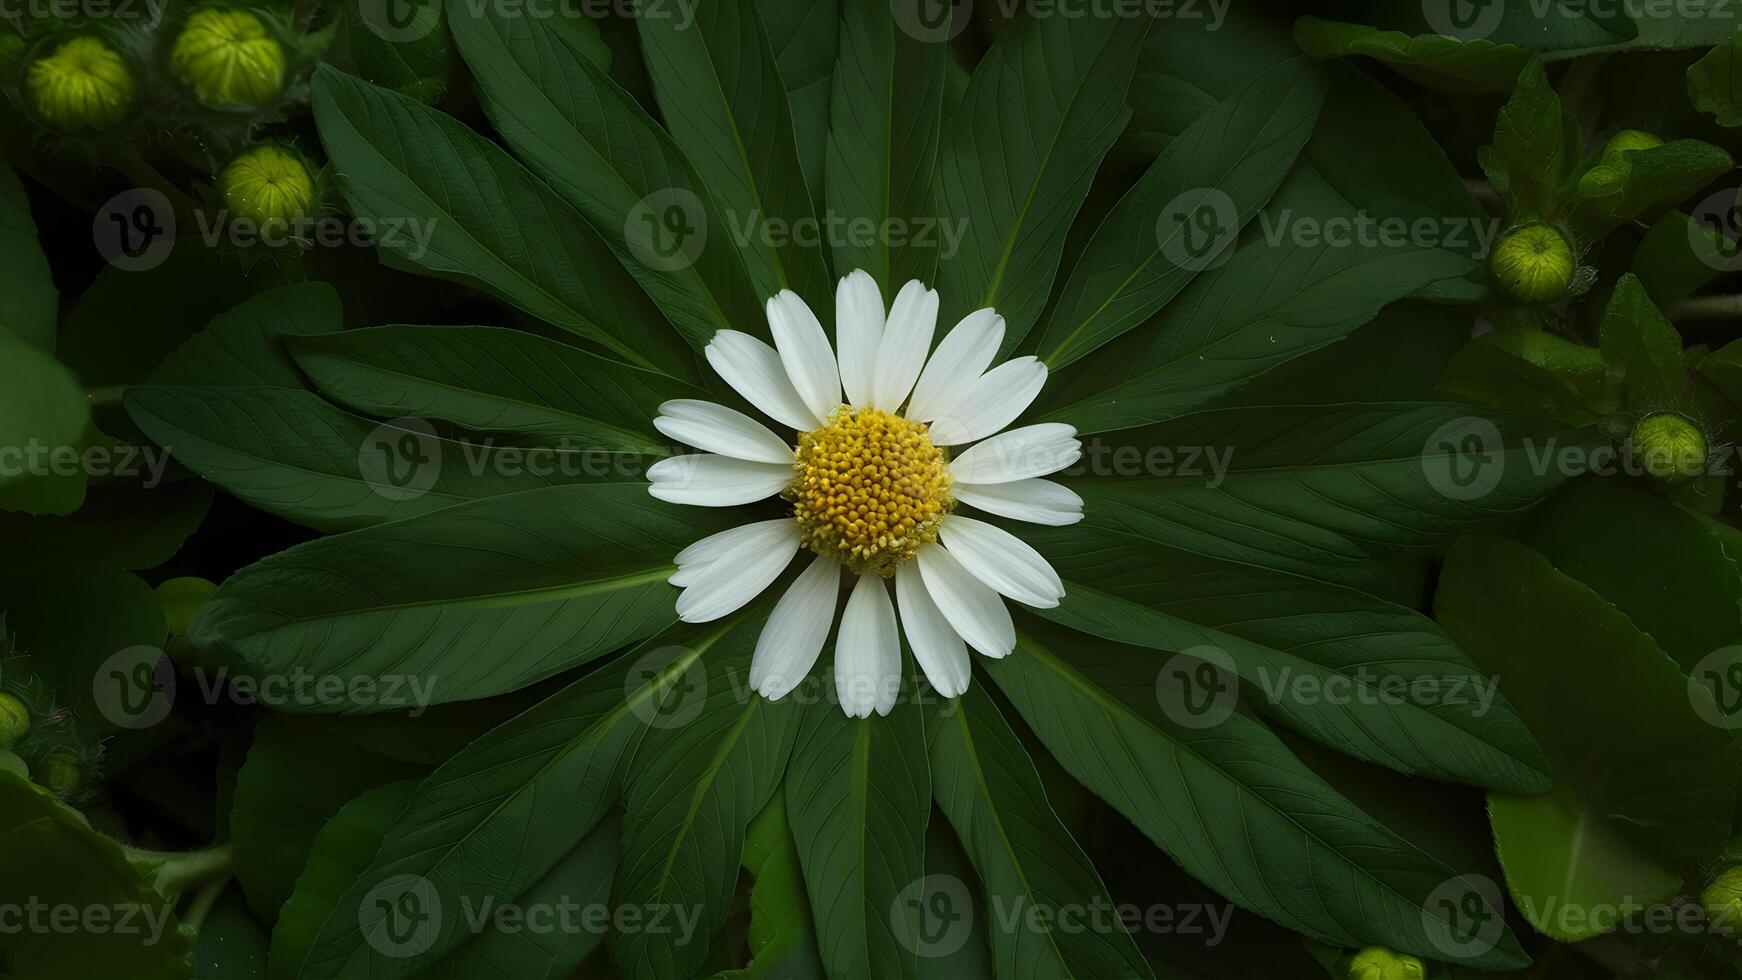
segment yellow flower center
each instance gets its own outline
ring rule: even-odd
[[[939,526],[954,502],[949,493],[950,480],[943,452],[930,441],[927,426],[881,411],[843,406],[833,411],[826,426],[800,435],[796,460],[797,478],[788,492],[807,547],[820,555],[834,555],[855,572],[873,571],[888,577],[923,545],[936,540]]]

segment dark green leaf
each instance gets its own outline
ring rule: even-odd
[[[42,352],[53,354],[56,344],[58,295],[47,260],[38,242],[37,230],[24,187],[10,167],[0,162],[0,271],[0,328],[9,330]]]
[[[1742,44],[1742,33],[1727,42],[1716,47],[1687,68],[1688,94],[1696,110],[1714,115],[1719,125],[1729,127],[1742,126],[1742,79],[1736,74],[1736,60],[1738,49]]]
[[[1305,15],[1295,22],[1295,37],[1302,50],[1318,59],[1358,56],[1371,57],[1415,81],[1440,90],[1454,92],[1509,92],[1532,52],[1510,43],[1475,37],[1464,40],[1442,34],[1413,35]]]
[[[1601,351],[1605,362],[1620,373],[1629,406],[1637,409],[1666,408],[1678,404],[1686,378],[1681,337],[1653,304],[1637,275],[1625,274],[1618,282],[1604,312],[1600,332]]]
[[[1560,188],[1579,160],[1569,157],[1565,118],[1559,97],[1550,86],[1540,59],[1530,62],[1519,75],[1515,89],[1496,119],[1492,146],[1485,147],[1480,161],[1492,185],[1505,199],[1513,222],[1546,216],[1554,210]]]
[[[5,447],[7,457],[0,467],[0,509],[22,510],[34,514],[68,514],[78,509],[84,499],[87,474],[80,455],[86,443],[91,419],[85,390],[74,376],[43,349],[0,324],[0,447]]]

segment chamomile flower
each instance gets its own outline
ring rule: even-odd
[[[713,621],[743,606],[769,587],[803,551],[805,565],[775,605],[752,654],[751,685],[765,697],[779,700],[809,675],[843,605],[835,653],[835,686],[843,709],[854,718],[890,712],[900,691],[902,632],[933,688],[948,698],[965,693],[971,676],[968,648],[997,659],[1012,652],[1016,636],[1005,598],[1040,608],[1056,606],[1065,593],[1059,576],[1036,550],[1001,527],[959,512],[963,507],[1019,521],[1062,526],[1082,519],[1082,499],[1062,485],[1041,478],[1070,466],[1082,455],[1074,427],[1056,422],[1008,428],[1040,394],[1047,368],[1032,356],[992,365],[1005,335],[1004,320],[989,308],[966,315],[933,350],[938,293],[910,280],[887,310],[873,277],[858,270],[841,280],[836,291],[837,350],[804,300],[785,290],[766,303],[774,347],[740,331],[718,331],[704,351],[711,367],[752,406],[795,438],[786,438],[755,418],[710,401],[678,400],[664,403],[654,424],[666,436],[704,452],[663,459],[649,469],[652,496],[671,503],[727,508],[781,496],[790,515],[749,523],[697,541],[676,555],[677,612],[685,622]]]

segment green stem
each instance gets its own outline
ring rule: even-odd
[[[230,876],[225,874],[211,880],[199,890],[191,901],[187,910],[180,918],[182,923],[190,927],[197,933],[201,928],[210,911],[229,884]]]
[[[89,389],[87,393],[92,408],[106,407],[119,404],[127,387],[128,386],[123,384],[96,387]]]
[[[1742,295],[1729,294],[1690,297],[1679,302],[1670,308],[1669,315],[1671,321],[1725,319],[1742,318]]]
[[[224,845],[193,852],[163,852],[126,848],[129,857],[139,861],[151,862],[159,867],[154,880],[158,890],[168,895],[208,881],[215,877],[227,877],[234,863],[233,845]]]

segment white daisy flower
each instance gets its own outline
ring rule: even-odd
[[[836,295],[837,353],[812,310],[794,293],[784,290],[766,303],[774,348],[743,332],[720,330],[705,348],[708,362],[727,383],[768,418],[797,433],[796,446],[751,416],[696,399],[665,402],[654,425],[670,438],[704,451],[661,460],[648,470],[653,497],[679,504],[726,508],[780,495],[791,504],[791,517],[746,524],[696,542],[676,555],[677,612],[687,623],[714,620],[743,606],[776,581],[801,549],[813,555],[776,604],[754,650],[750,683],[762,696],[779,700],[807,677],[828,637],[843,590],[848,592],[836,645],[835,680],[840,703],[850,716],[887,715],[897,700],[901,675],[898,622],[930,684],[946,697],[961,696],[970,682],[969,648],[996,659],[1012,652],[1016,633],[1003,597],[1036,607],[1055,607],[1064,595],[1061,579],[1039,552],[998,526],[957,513],[960,504],[1006,518],[1062,526],[1082,519],[1082,499],[1066,487],[1040,478],[1074,464],[1082,452],[1073,427],[1052,422],[1005,430],[1041,392],[1048,371],[1035,357],[1019,357],[989,369],[1004,337],[1004,321],[990,308],[971,313],[952,329],[928,359],[939,306],[936,292],[910,280],[886,313],[876,281],[862,270],[841,279]]]

